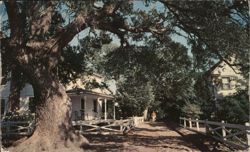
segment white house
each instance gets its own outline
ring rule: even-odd
[[[240,70],[235,66],[231,66],[226,63],[227,62],[221,61],[220,61],[211,68],[210,69],[208,72],[213,85],[215,98],[218,99],[223,98],[223,97],[232,95],[236,93],[238,89],[243,89],[247,86],[245,84],[246,82]]]
[[[67,85],[66,86],[67,93],[71,99],[72,103],[72,119],[75,120],[79,119],[84,120],[102,119],[115,118],[115,115],[113,111],[114,109],[114,104],[113,100],[114,98],[109,88],[105,87],[97,87],[91,88],[92,85],[88,86],[88,83],[93,82],[91,83],[96,83],[97,85],[101,85],[104,81],[104,80],[101,76],[97,74],[92,74],[94,75],[87,76],[83,76],[83,79],[78,79],[73,82],[71,82]]]
[[[113,97],[112,93],[108,87],[100,88],[87,88],[90,86],[86,85],[90,82],[94,82],[99,85],[103,84],[103,79],[100,75],[94,74],[90,76],[84,76],[83,79],[78,79],[74,82],[70,82],[66,87],[66,91],[70,98],[72,103],[72,120],[86,120],[101,119],[115,118],[115,115],[113,111],[114,105],[113,101],[114,97]],[[34,97],[32,85],[26,83],[24,87],[21,92],[20,103],[20,111],[24,111],[29,109],[30,103]],[[7,107],[8,98],[10,93],[10,82],[8,82],[4,85],[2,85],[0,90],[1,96],[1,109],[2,114],[6,113]]]
[[[34,96],[33,92],[33,88],[32,87],[30,84],[25,84],[24,88],[21,90],[20,95],[20,110],[25,111],[29,109],[29,104],[30,100],[32,100]],[[1,114],[3,114],[7,112],[8,100],[10,92],[10,82],[8,81],[5,85],[1,85],[0,89],[1,101]]]

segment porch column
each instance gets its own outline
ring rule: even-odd
[[[104,119],[107,120],[107,99],[105,97],[104,101],[105,105],[104,115]]]
[[[115,102],[113,100],[114,104],[114,108],[113,106],[114,110],[113,119],[115,120],[116,119],[115,112],[116,108],[115,110]]]
[[[102,109],[101,106],[101,102],[102,104],[101,98],[97,98],[97,118],[100,119],[101,119],[101,115],[102,115],[100,110]]]
[[[114,107],[114,111],[112,112],[114,112],[113,117],[114,120],[116,120],[116,108],[118,105],[118,103],[114,101],[113,100],[114,105],[113,109]]]

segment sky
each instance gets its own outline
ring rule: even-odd
[[[2,1],[0,1],[0,19],[3,20],[1,19],[6,19],[7,18],[7,14],[6,13],[4,3],[3,5]]]

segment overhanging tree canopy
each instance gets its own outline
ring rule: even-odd
[[[216,54],[218,58],[224,60],[226,54],[221,53],[225,45],[220,48],[220,43],[213,43],[213,37],[218,38],[217,41],[232,42],[235,40],[232,34],[228,39],[220,39],[220,35],[209,35],[222,25],[214,23],[214,17],[208,12],[212,11],[213,15],[218,16],[220,23],[224,23],[222,28],[227,30],[220,30],[219,33],[228,35],[229,31],[236,30],[238,35],[243,35],[241,41],[236,41],[235,46],[243,44],[241,50],[233,53],[245,51],[244,30],[240,30],[246,25],[240,25],[236,22],[229,22],[233,18],[224,18],[233,12],[228,11],[221,13],[223,8],[228,8],[225,10],[234,10],[239,13],[246,11],[245,2],[231,1],[226,5],[227,1],[201,2],[197,3],[185,1],[186,2],[172,2],[165,0],[160,1],[166,7],[165,11],[158,11],[157,8],[149,7],[149,10],[134,9],[135,2],[131,1],[66,1],[24,1],[6,0],[4,1],[8,17],[6,30],[1,32],[1,41],[2,47],[7,51],[3,53],[11,63],[19,69],[27,76],[34,89],[35,99],[37,107],[37,128],[33,135],[23,143],[16,147],[15,151],[29,151],[32,149],[39,151],[44,150],[51,151],[60,149],[58,145],[66,145],[68,151],[78,150],[79,146],[74,145],[75,141],[82,142],[82,136],[77,136],[70,125],[71,107],[70,103],[63,87],[60,83],[57,73],[57,68],[61,59],[63,49],[76,35],[82,31],[90,28],[91,31],[101,30],[108,34],[113,33],[120,39],[121,47],[128,46],[130,41],[129,38],[138,39],[146,34],[145,33],[154,35],[169,34],[176,30],[174,27],[180,28],[190,34],[190,43],[202,50]],[[64,26],[54,25],[53,21],[58,18],[58,14],[71,14],[66,17],[67,21]],[[156,4],[156,1],[147,1],[150,7],[152,3]],[[229,49],[224,52],[230,52],[233,51]]]

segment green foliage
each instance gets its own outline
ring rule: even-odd
[[[199,104],[196,103],[186,102],[184,106],[182,107],[182,111],[185,117],[194,119],[196,118],[200,118],[201,113],[202,115],[201,106],[200,108]]]
[[[215,99],[213,90],[211,82],[208,78],[208,77],[207,73],[205,73],[199,72],[201,73],[195,73],[194,77],[195,77],[194,91],[195,97],[196,95],[196,100],[200,106],[203,114],[201,116],[202,119],[211,119],[211,116],[215,115],[215,103],[214,99]]]
[[[80,77],[80,75],[84,72],[86,68],[86,64],[85,60],[86,52],[84,49],[80,49],[80,47],[78,46],[66,46],[62,51],[62,59],[58,66],[58,70],[57,68],[58,75],[61,81],[61,82],[65,84],[75,80]]]
[[[224,60],[229,60],[234,54],[237,59],[240,59],[234,62],[239,65],[243,73],[247,75],[249,63],[248,60],[248,52],[249,44],[248,39],[249,15],[247,1],[241,0],[235,0],[231,1],[201,1],[197,2],[187,1],[165,1],[163,2],[170,12],[169,12],[172,16],[172,25],[186,32],[189,43],[192,47],[192,51],[194,59],[194,65],[196,69],[203,70],[207,70],[213,64],[215,59]]]
[[[117,87],[120,94],[117,100],[120,102],[121,108],[124,113],[132,115],[142,115],[142,112],[147,108],[149,108],[149,113],[155,111],[160,114],[156,115],[160,119],[165,117],[174,117],[175,120],[180,115],[181,109],[185,102],[190,100],[194,97],[192,89],[193,82],[189,75],[190,71],[189,69],[191,65],[189,57],[187,54],[187,49],[180,44],[171,41],[168,36],[162,36],[160,37],[156,36],[151,36],[152,39],[148,41],[147,45],[143,47],[141,46],[136,46],[122,47],[109,52],[105,57],[107,58],[104,64],[105,72],[110,75],[114,76],[118,83]],[[163,43],[158,43],[153,39],[160,39]]]
[[[229,123],[242,124],[249,121],[249,103],[247,91],[245,90],[246,91],[241,91],[236,94],[237,95],[226,97],[218,101],[217,117],[219,117],[216,119],[223,120]]]
[[[144,111],[147,108],[153,104],[154,100],[154,95],[152,89],[152,85],[151,87],[150,83],[141,84],[137,82],[136,81],[135,79],[131,78],[119,83],[118,86],[118,90],[120,94],[117,98],[117,102],[119,103],[120,108],[122,112],[122,116],[124,117],[133,116],[142,116]]]

